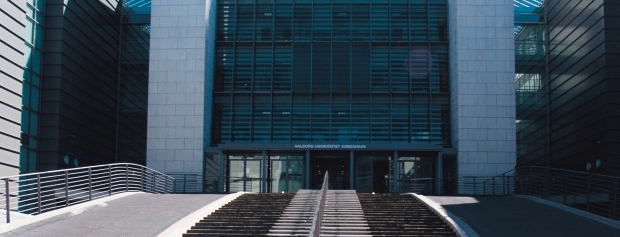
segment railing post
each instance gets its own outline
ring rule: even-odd
[[[567,203],[568,187],[568,171],[565,171],[564,183],[564,187],[563,204],[566,205]]]
[[[164,185],[164,193],[168,193],[167,185],[168,177],[169,176],[164,176],[165,180]]]
[[[183,193],[186,193],[186,186],[187,174],[184,174],[183,177],[184,178],[183,181]],[[245,190],[246,189],[242,190],[245,191]]]
[[[126,178],[126,192],[130,191],[128,189],[129,178],[128,180],[128,165],[125,165],[126,171],[125,169],[126,173],[125,171],[126,176],[125,174]]]
[[[145,190],[145,184],[146,174],[146,170],[143,168],[141,171],[140,181],[141,191],[144,192]]]
[[[38,214],[42,213],[41,212],[41,189],[40,178],[40,174],[37,174],[37,204]]]
[[[177,179],[173,178],[172,183],[171,192],[176,192],[177,188],[176,190],[176,180]]]
[[[550,169],[548,168],[546,168],[545,177],[544,190],[544,199],[548,199],[549,198],[550,184]]]
[[[90,167],[88,169],[88,184],[89,196],[89,200],[92,200],[92,171]]]
[[[529,191],[528,193],[529,195],[533,195],[532,190],[533,183],[532,178],[532,167],[529,167],[528,184]]]
[[[69,204],[68,187],[69,186],[68,183],[68,171],[65,171],[65,195],[66,199],[65,202],[65,206],[68,206]]]
[[[10,193],[9,186],[10,188],[9,182],[9,178],[5,178],[5,186],[6,204],[6,211],[7,215],[6,219],[7,223],[10,223]]]
[[[152,187],[152,191],[153,193],[157,193],[156,188],[156,174],[157,173],[153,172],[153,176],[152,180],[153,184]]]
[[[474,175],[473,179],[474,187],[474,195],[477,195],[476,179],[476,178]],[[485,187],[482,188],[485,189]]]
[[[612,215],[613,219],[617,219],[617,214],[619,210],[618,209],[618,187],[618,179],[614,179],[613,199],[612,206],[613,204],[613,210]]]
[[[503,195],[506,195],[506,179],[505,174],[502,174],[502,191]]]
[[[586,207],[586,211],[590,212],[590,204],[591,188],[591,174],[588,174],[588,178],[587,193]]]
[[[109,192],[109,196],[113,195],[112,194],[112,190],[111,177],[112,169],[111,171],[111,166],[108,166],[108,180]]]

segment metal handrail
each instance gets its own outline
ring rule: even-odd
[[[515,174],[516,172],[514,168],[513,170],[510,170],[486,180],[483,183],[483,195],[510,195],[514,194],[515,187],[516,183]]]
[[[500,191],[506,190],[505,196],[513,193],[508,193],[509,190],[514,190],[514,182],[510,182],[502,183],[498,181],[497,183],[487,182],[496,176],[459,176],[461,177],[439,178],[409,178],[400,180],[399,185],[399,192],[404,193],[433,194],[458,195],[472,195],[476,196],[483,195],[501,195]],[[441,189],[435,185],[437,183],[442,183]],[[494,190],[495,186],[495,194],[489,192]]]
[[[515,172],[515,194],[521,194],[535,196],[551,201],[559,203],[613,219],[620,219],[620,177],[567,170],[535,166],[517,168]]]
[[[325,203],[328,190],[328,181],[329,177],[328,175],[328,171],[326,171],[324,178],[324,179],[321,190],[319,191],[317,203],[316,205],[312,223],[309,235],[307,236],[312,237],[320,237],[323,215],[325,207]]]
[[[174,178],[170,176],[141,165],[126,163],[114,163],[116,164],[101,165],[42,172],[11,176],[0,177],[4,183],[0,189],[0,196],[5,196],[4,207],[6,214],[6,224],[11,222],[11,210],[24,214],[35,215],[67,206],[89,201],[111,195],[126,192],[171,193],[174,189]]]
[[[441,178],[443,185],[442,194],[455,195],[497,196],[518,194],[535,196],[544,199],[562,204],[613,219],[620,219],[620,177],[568,170],[536,166],[518,167],[519,168],[494,176],[466,176],[450,178]],[[401,191],[425,194],[437,194],[438,192],[429,188],[438,179],[430,178],[408,179],[401,182]]]

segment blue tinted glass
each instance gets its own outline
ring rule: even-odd
[[[39,89],[35,87],[31,87],[31,94],[30,101],[31,99],[31,104],[30,108],[34,111],[39,111],[39,99],[40,93]]]
[[[29,5],[27,5],[26,10],[26,16],[28,16],[34,19],[34,13],[35,11],[33,6]]]
[[[45,2],[45,0],[36,0],[36,6],[39,11],[43,11]],[[31,1],[33,0],[28,0]]]
[[[28,172],[27,168],[28,162],[28,152],[27,154],[28,149],[23,146],[20,149],[20,173],[23,174]]]
[[[28,108],[30,107],[31,93],[31,87],[29,83],[23,83],[22,92],[22,104],[23,106]]]
[[[140,14],[150,14],[151,12],[151,0],[125,0],[124,8],[127,13]]]
[[[29,43],[32,43],[32,37],[33,33],[34,23],[31,19],[27,18],[25,29],[24,35],[24,39]]]
[[[29,172],[34,172],[36,171],[36,167],[37,161],[36,163],[37,157],[37,152],[33,150],[30,150],[29,153],[28,166]]]
[[[38,74],[42,73],[41,72],[41,53],[40,51],[35,49],[33,55],[32,63],[31,67],[33,71],[34,72]]]
[[[34,19],[40,24],[42,23],[43,19],[43,13],[42,15],[41,10],[40,7],[36,13],[35,12],[35,17]]]
[[[31,68],[31,61],[32,47],[28,44],[26,42],[24,49],[24,66],[27,68]]]
[[[32,84],[36,86],[40,86],[40,77],[38,75],[34,74],[33,74],[30,81],[31,81]]]
[[[32,73],[28,70],[24,70],[23,76],[23,80],[26,81],[31,81],[31,79]]]
[[[30,129],[29,134],[33,136],[38,136],[38,116],[36,113],[32,112],[31,111],[30,120],[30,125],[29,123]]]
[[[35,31],[33,35],[34,35],[33,44],[34,44],[36,48],[40,49],[42,48],[43,30],[42,26],[38,24],[36,26],[36,33]]]
[[[23,113],[22,111],[21,131],[24,133],[30,133],[28,132],[29,126],[29,120],[30,114],[29,114],[26,109]],[[29,96],[24,96],[24,98],[27,98]]]

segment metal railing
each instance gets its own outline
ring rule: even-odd
[[[443,184],[442,194],[453,195],[469,195],[498,196],[519,194],[539,197],[551,201],[562,204],[613,219],[620,219],[620,177],[611,176],[559,169],[532,166],[530,167],[522,167],[494,176],[466,176],[455,178],[445,178],[441,180]],[[435,183],[438,179],[412,179],[404,181],[402,187],[408,187],[408,189],[402,188],[402,192],[414,192],[422,194],[435,194],[440,193],[427,187]]]
[[[175,179],[174,184],[174,193],[218,193],[219,181],[218,176],[206,176],[198,174],[192,173],[165,173]]]
[[[503,176],[466,176],[447,178],[419,178],[400,180],[399,187],[400,193],[437,194],[454,195],[472,195],[476,196],[481,195],[509,195],[513,194],[514,186],[514,177],[506,174]],[[443,185],[440,191],[436,186],[439,180]]]
[[[328,172],[326,172],[324,177],[324,181],[323,182],[322,187],[318,195],[319,197],[316,205],[312,223],[309,235],[307,236],[312,237],[320,237],[323,215],[325,207],[326,195],[327,197],[329,179]]]
[[[10,223],[12,210],[23,214],[37,215],[41,213],[119,193],[136,191],[152,193],[171,193],[174,187],[174,178],[146,167],[140,165],[125,163],[112,164],[51,171],[4,177],[0,177],[3,184],[0,188],[0,195],[5,197],[3,204],[6,215],[6,222]]]
[[[491,195],[496,196],[511,195],[515,194],[516,186],[516,175],[515,177],[516,172],[515,170],[511,170],[506,172],[488,179],[483,182],[484,187],[482,195]]]
[[[515,194],[519,194],[536,196],[551,201],[559,203],[613,219],[620,219],[620,177],[618,177],[566,170],[541,167],[522,167],[516,169],[515,181]]]

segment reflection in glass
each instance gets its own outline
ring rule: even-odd
[[[229,192],[236,192],[240,191],[253,192],[261,192],[262,176],[261,167],[262,169],[262,156],[258,155],[252,156],[229,156],[229,165],[230,169],[228,174],[229,178],[228,184]]]
[[[450,146],[449,69],[447,31],[447,1],[423,1],[413,0],[368,2],[370,1],[309,1],[278,1],[269,3],[258,1],[219,1],[215,67],[214,120],[211,140],[213,144],[242,141],[256,142],[331,141],[359,141],[411,143],[421,142]]]
[[[271,182],[270,184],[271,192],[275,192],[294,193],[298,191],[302,186],[303,174],[303,156],[270,156],[271,162],[270,168]]]

